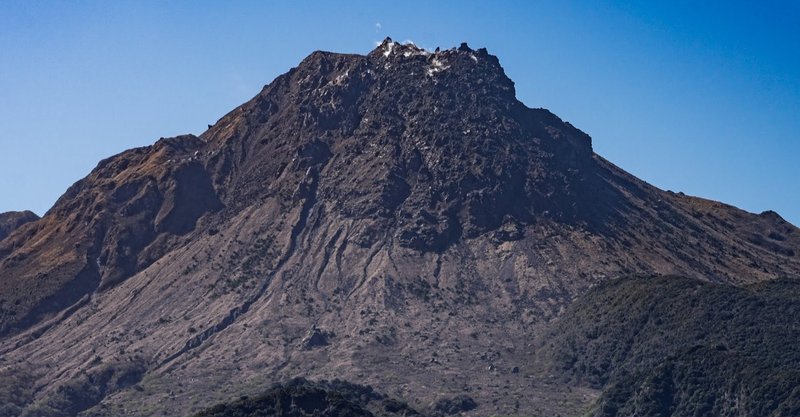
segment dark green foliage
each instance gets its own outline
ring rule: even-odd
[[[56,390],[47,395],[24,412],[22,417],[69,417],[74,416],[97,405],[104,397],[125,388],[130,387],[139,382],[145,369],[142,364],[134,360],[133,361],[101,365],[81,374],[58,386]]]
[[[773,368],[759,360],[743,356],[735,352],[705,347],[699,347],[669,358],[652,370],[638,370],[636,375],[623,375],[615,378],[606,390],[597,407],[596,415],[685,416],[800,416],[800,373],[795,369]]]
[[[34,380],[28,373],[14,367],[7,367],[0,372],[0,417],[15,417],[20,415],[21,411],[25,404],[30,403],[33,397],[33,390]]]
[[[800,288],[798,280],[783,279],[742,288],[714,284],[678,277],[634,277],[617,280],[592,290],[582,299],[573,304],[544,340],[543,356],[552,368],[572,379],[604,390],[592,413],[598,416],[706,416],[779,416],[800,415]]]
[[[243,398],[234,402],[215,406],[195,415],[195,417],[260,417],[265,416],[288,417],[361,417],[384,416],[419,416],[417,412],[398,400],[389,399],[367,387],[336,380],[332,381],[312,382],[299,378],[283,384],[276,384],[264,394],[255,398]]]

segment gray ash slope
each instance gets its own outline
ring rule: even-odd
[[[74,185],[42,219],[22,226],[0,242],[0,376],[16,386],[2,401],[21,415],[148,415],[165,412],[178,416],[244,393],[253,393],[283,378],[343,379],[375,387],[422,410],[445,397],[467,392],[480,405],[473,413],[580,413],[594,394],[543,384],[526,373],[534,333],[592,285],[626,273],[676,274],[736,285],[799,274],[799,230],[770,211],[757,216],[724,204],[663,191],[640,181],[593,153],[590,137],[545,109],[530,109],[515,99],[514,86],[492,54],[465,46],[434,53],[387,40],[366,56],[316,52],[197,137],[190,135],[160,140],[152,146],[127,151],[101,162],[88,176]],[[305,349],[303,339],[313,328],[325,335],[324,342]],[[96,392],[94,396],[65,398],[64,392]]]

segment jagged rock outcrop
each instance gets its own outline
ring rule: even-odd
[[[0,377],[17,387],[14,395],[2,399],[25,415],[37,415],[78,380],[123,362],[143,369],[141,382],[108,392],[82,412],[92,415],[167,413],[180,416],[243,394],[254,394],[273,381],[298,376],[325,379],[341,378],[373,386],[424,407],[440,396],[468,395],[477,402],[476,415],[520,413],[533,416],[539,404],[549,404],[542,414],[577,414],[594,394],[532,383],[527,370],[531,337],[591,286],[628,273],[669,273],[737,285],[800,273],[800,231],[773,213],[752,214],[724,204],[660,190],[628,174],[593,152],[590,137],[545,109],[531,109],[515,99],[514,86],[493,54],[463,46],[434,53],[387,40],[366,56],[316,52],[199,135],[162,139],[152,146],[127,151],[101,162],[87,177],[74,185],[41,220],[19,228],[0,243]],[[312,349],[298,349],[310,328],[337,335]]]

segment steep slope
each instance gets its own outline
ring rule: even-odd
[[[12,232],[25,224],[39,219],[39,216],[30,211],[8,212],[0,213],[0,240],[2,240]]]
[[[276,380],[299,376],[320,379],[341,378],[375,387],[424,411],[442,398],[467,393],[478,403],[474,413],[577,414],[592,401],[593,390],[566,392],[528,375],[531,336],[590,286],[627,273],[674,273],[717,282],[743,284],[799,274],[800,232],[774,213],[750,214],[727,205],[663,191],[638,180],[593,153],[589,136],[544,109],[530,109],[515,99],[513,86],[492,54],[465,46],[433,53],[387,40],[366,56],[316,52],[201,134],[168,139],[106,159],[86,178],[74,185],[41,220],[16,231],[0,243],[0,376],[16,387],[0,400],[24,415],[148,415],[159,413],[182,415],[243,394],[252,396]],[[71,399],[66,413],[64,391],[103,394]]]
[[[605,389],[591,415],[604,416],[684,416],[705,415],[728,416],[787,416],[800,414],[800,336],[796,330],[800,324],[800,280],[783,279],[737,288],[678,277],[635,277],[617,280],[590,290],[586,296],[571,305],[549,332],[542,336],[539,359],[553,373]]]

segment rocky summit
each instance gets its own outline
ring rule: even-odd
[[[316,381],[337,380],[372,387],[415,413],[485,415],[583,415],[601,395],[602,386],[553,376],[560,369],[538,364],[537,353],[547,349],[539,339],[591,288],[629,274],[676,275],[736,288],[775,279],[800,277],[800,231],[772,211],[755,215],[725,204],[658,189],[638,179],[594,153],[590,136],[545,109],[531,109],[516,99],[514,86],[493,54],[467,45],[434,52],[387,39],[367,55],[315,52],[197,136],[162,138],[151,146],[129,150],[100,162],[88,176],[71,186],[43,218],[8,227],[3,216],[0,245],[0,416],[189,416],[218,403],[247,396],[280,408],[264,391],[296,376]]]

